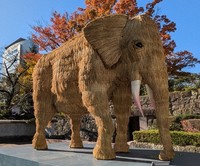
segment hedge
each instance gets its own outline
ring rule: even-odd
[[[181,123],[182,120],[193,119],[200,119],[200,115],[188,114],[184,114],[186,115],[179,115],[175,117],[171,123],[170,128],[171,131],[184,131]]]
[[[180,115],[176,116],[173,122],[178,123],[179,123],[183,120],[192,119],[200,119],[200,115],[190,114],[183,114],[185,115]]]
[[[170,132],[172,139],[174,145],[184,146],[188,145],[192,145],[195,146],[200,147],[200,133],[185,132],[181,131],[170,131]],[[159,130],[145,130],[141,131],[137,131],[133,132],[133,140],[135,140],[139,142],[146,142],[150,143],[159,144],[160,142],[158,131]]]

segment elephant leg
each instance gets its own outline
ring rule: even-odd
[[[121,87],[117,89],[116,90],[113,95],[114,95],[113,100],[114,107],[116,116],[116,123],[117,121],[116,132],[115,144],[114,146],[115,152],[127,152],[129,151],[129,147],[127,143],[128,138],[127,137],[128,125],[130,114],[131,100],[131,96],[130,87],[128,87],[124,86],[126,87]]]
[[[77,114],[79,115],[75,114],[77,115],[69,115],[71,128],[72,133],[71,135],[70,148],[83,148],[83,144],[80,136],[80,126],[82,115],[80,114],[81,115]]]
[[[164,150],[160,152],[159,159],[162,160],[171,160],[174,156],[174,152],[172,144],[172,141],[169,130],[169,110],[168,110],[165,105],[169,102],[167,100],[166,102],[156,103],[156,117],[159,131],[160,135],[161,142],[163,145]]]
[[[83,103],[91,114],[95,119],[98,130],[98,137],[95,148],[94,148],[93,152],[93,156],[98,159],[113,159],[115,158],[115,154],[111,144],[112,142],[112,136],[114,131],[114,127],[109,111],[108,99],[106,91],[105,92],[99,91],[91,92],[93,91],[84,91],[82,94]],[[102,85],[96,85],[98,87]]]
[[[93,151],[93,156],[98,159],[113,159],[115,158],[115,154],[111,144],[112,142],[112,136],[114,131],[113,124],[111,117],[107,114],[103,115],[101,113],[95,114],[97,113],[93,114],[95,118],[96,123],[98,128],[98,137],[96,145]],[[94,108],[89,108],[92,109],[96,109]]]
[[[165,78],[158,75],[153,75],[152,73],[151,78],[149,78],[148,84],[152,90],[154,99],[155,101],[155,113],[157,121],[159,131],[161,142],[163,145],[164,150],[160,152],[159,159],[162,160],[170,160],[174,157],[174,153],[171,136],[170,137],[169,126],[170,126],[169,121],[169,94],[168,90],[167,75]]]
[[[47,145],[45,137],[45,129],[49,122],[55,114],[56,112],[54,107],[48,99],[48,96],[42,96],[44,97],[40,99],[46,99],[44,100],[34,100],[35,110],[34,115],[35,113],[36,130],[35,134],[33,138],[32,143],[33,147],[38,150],[47,149]]]

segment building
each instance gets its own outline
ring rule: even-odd
[[[9,73],[14,73],[16,70],[17,66],[23,62],[22,59],[22,55],[26,54],[26,53],[34,51],[37,52],[39,51],[39,47],[36,44],[35,45],[31,39],[18,38],[20,39],[18,39],[7,46],[6,45],[5,50],[2,57],[3,61],[2,69],[2,73],[5,74],[6,74],[6,69],[7,69]]]

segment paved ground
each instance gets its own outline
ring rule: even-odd
[[[0,166],[77,166],[75,165],[82,166],[124,166],[122,165],[131,166],[148,166],[153,165],[152,162],[153,162],[158,166],[165,165],[188,166],[200,166],[200,153],[192,153],[176,152],[175,158],[170,162],[163,162],[159,161],[157,157],[160,151],[145,149],[131,148],[129,153],[118,153],[115,160],[96,160],[92,155],[92,150],[95,144],[96,143],[92,143],[84,142],[84,149],[71,149],[68,147],[69,141],[59,141],[57,142],[49,142],[49,149],[45,151],[38,151],[34,150],[30,144],[17,145],[5,144],[0,144]]]

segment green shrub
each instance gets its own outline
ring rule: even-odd
[[[156,130],[144,130],[140,131],[137,131],[133,132],[133,139],[139,142],[149,142],[153,143],[158,144],[160,139],[159,138],[158,131]]]
[[[195,133],[179,131],[170,131],[170,132],[172,139],[174,145],[186,146],[187,145],[200,146],[200,133]],[[150,143],[159,144],[160,142],[158,131],[159,130],[147,130],[145,131],[137,131],[133,132],[133,139],[139,142],[146,142]]]
[[[176,130],[174,131],[183,131],[183,128],[181,122],[182,120],[193,119],[200,119],[200,115],[190,114],[187,114],[183,115],[179,115],[175,117],[170,126],[170,130],[172,131]]]
[[[170,126],[170,130],[173,131],[183,131],[183,128],[181,123],[180,122],[178,123],[172,122]]]
[[[180,123],[180,121],[190,119],[200,119],[200,115],[190,114],[186,114],[184,115],[180,115],[176,116],[176,118],[174,120],[175,123]]]
[[[10,111],[6,110],[0,110],[0,119],[7,119],[9,117],[10,113]]]

